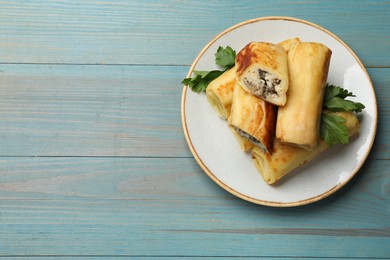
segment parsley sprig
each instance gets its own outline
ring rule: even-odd
[[[356,97],[351,92],[338,86],[331,85],[327,84],[324,97],[324,103],[323,105],[328,109],[335,112],[340,111],[346,111],[361,112],[365,107],[362,103],[350,101],[351,100],[347,100],[344,98],[351,97]]]
[[[215,61],[216,65],[220,66],[224,70],[201,71],[193,70],[194,77],[185,78],[182,82],[182,84],[186,85],[191,88],[194,92],[198,92],[205,91],[209,83],[221,75],[227,70],[231,68],[235,65],[236,52],[229,46],[225,47],[219,46],[215,55]]]
[[[360,112],[366,107],[361,103],[345,99],[348,97],[356,97],[351,92],[338,86],[331,85],[327,84],[325,91],[323,105],[323,111],[327,110],[333,112],[343,111],[350,112]],[[320,135],[323,140],[330,146],[338,143],[345,144],[349,143],[349,139],[348,130],[345,124],[346,119],[338,115],[324,112],[322,114],[320,128]]]
[[[345,144],[349,143],[349,139],[348,130],[345,124],[346,119],[340,116],[333,114],[326,113],[322,113],[321,119],[320,130],[320,135],[322,139],[326,142],[328,146],[332,146],[337,143]]]

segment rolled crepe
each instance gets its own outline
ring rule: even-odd
[[[275,105],[282,106],[286,103],[286,95],[289,85],[287,60],[286,51],[280,45],[263,42],[251,42],[242,49],[236,56],[236,67],[237,71],[236,76],[237,81],[246,91]]]
[[[241,136],[233,127],[229,126],[229,127],[237,141],[241,150],[245,152],[251,151],[251,150],[254,146],[254,145],[250,140],[245,137]]]
[[[260,149],[255,146],[252,150],[252,159],[258,171],[266,182],[269,184],[273,184],[288,174],[288,173],[302,165],[306,164],[328,148],[327,144],[322,140],[314,150],[310,151],[300,148],[284,144],[275,139],[273,149],[272,155],[265,153]],[[336,112],[335,114],[343,117],[347,120],[343,123],[347,126],[349,136],[351,137],[355,135],[359,132],[360,126],[358,119],[354,113],[350,112]]]
[[[220,118],[226,119],[229,117],[232,100],[235,81],[236,73],[235,67],[224,73],[216,79],[211,82],[208,86],[206,90],[206,94],[209,102],[214,109],[217,113]],[[278,44],[288,52],[291,45],[295,44],[300,42],[300,39],[296,37],[296,38],[287,39],[279,43]]]
[[[324,92],[326,83],[331,55],[331,50],[320,43],[302,42],[291,46],[288,55],[289,77],[290,81],[286,105],[279,108],[278,112],[276,128],[276,137],[279,141],[309,150],[313,149],[317,146],[319,139],[319,133],[320,119],[322,108]]]
[[[231,69],[225,72],[220,76],[211,82],[207,87],[206,92],[207,98],[210,104],[214,109],[217,113],[220,118],[227,120],[230,114],[233,96],[234,87],[236,83],[235,76],[235,68],[231,68]],[[239,135],[233,128],[229,126],[229,127],[237,141],[241,150],[245,152],[249,151],[253,148],[253,144],[247,139]]]
[[[236,71],[234,67],[233,67],[211,82],[208,86],[206,90],[207,99],[211,105],[217,113],[219,117],[225,119],[229,118],[232,101],[233,93],[235,82],[235,73]]]
[[[293,38],[287,39],[277,44],[279,45],[285,49],[286,53],[288,53],[290,49],[293,45],[301,42],[300,38],[297,37]]]
[[[228,120],[229,125],[241,136],[247,139],[264,151],[271,153],[275,134],[275,124],[277,109],[277,107],[268,102],[254,96],[247,92],[237,83],[234,88],[233,98],[231,110],[231,113]]]

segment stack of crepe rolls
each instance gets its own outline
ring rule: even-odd
[[[210,83],[205,91],[209,102],[221,119],[228,119],[228,126],[232,131],[238,142],[241,149],[245,152],[251,150],[255,146],[259,147],[266,152],[271,153],[275,134],[277,107],[275,104],[284,104],[286,101],[286,95],[288,84],[287,52],[291,44],[300,42],[299,38],[292,38],[284,41],[278,44],[254,42],[250,43],[239,52],[236,58],[236,66],[225,72],[219,77]],[[247,82],[246,86],[239,83],[240,81]],[[255,83],[259,85],[255,88],[251,88]]]
[[[269,184],[275,183],[294,169],[308,162],[329,147],[320,139],[319,129],[324,91],[330,62],[331,52],[327,47],[319,43],[303,42],[298,38],[291,38],[277,44],[257,42],[248,43],[237,55],[235,67],[227,71],[208,85],[206,93],[209,102],[221,118],[227,120],[228,124],[243,151],[251,151],[254,164],[265,181]],[[338,114],[346,119],[345,123],[351,137],[359,132],[359,122],[354,113],[344,113],[338,112]]]

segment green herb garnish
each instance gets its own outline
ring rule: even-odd
[[[219,46],[215,55],[216,59],[215,60],[216,64],[227,69],[234,67],[235,63],[236,53],[235,49],[234,51],[230,46],[228,46],[225,48]]]
[[[194,76],[189,78],[185,78],[182,82],[182,84],[186,85],[192,89],[193,91],[198,92],[205,91],[209,83],[221,75],[227,70],[231,68],[235,65],[236,52],[229,46],[225,48],[219,46],[215,55],[215,61],[216,65],[220,66],[224,70],[200,71],[193,71]]]
[[[355,97],[351,92],[338,86],[331,85],[327,84],[325,91],[323,106],[323,111],[327,110],[335,112],[341,111],[352,112],[361,112],[365,107],[362,103],[354,102],[350,100],[346,100],[347,97]],[[323,112],[322,114],[320,128],[320,135],[323,140],[328,144],[326,145],[332,146],[337,143],[346,144],[349,142],[348,128],[344,124],[346,120],[342,117],[334,114]]]
[[[322,139],[326,142],[328,146],[332,146],[337,143],[346,144],[350,141],[349,140],[348,130],[345,124],[346,119],[340,116],[334,114],[322,113],[321,119],[320,130],[320,134]]]
[[[348,100],[344,98],[351,97],[356,97],[351,92],[338,86],[331,85],[327,85],[326,87],[323,106],[328,109],[335,112],[340,111],[362,112],[361,111],[366,107],[362,104],[357,102],[358,103]]]

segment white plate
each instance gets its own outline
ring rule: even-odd
[[[187,76],[192,75],[192,70],[208,70],[217,69],[214,56],[219,46],[230,46],[237,52],[251,41],[263,41],[276,43],[289,38],[298,37],[303,41],[311,41],[323,43],[332,50],[332,55],[328,79],[329,83],[342,86],[357,95],[355,100],[364,104],[366,108],[358,115],[361,122],[361,129],[359,137],[346,145],[333,147],[308,164],[289,174],[279,185],[271,186],[265,183],[252,162],[250,154],[241,151],[236,140],[228,128],[226,121],[219,118],[208,102],[205,93],[197,94],[184,86],[182,98],[182,122],[185,135],[190,149],[198,163],[210,178],[227,191],[245,200],[262,205],[283,207],[303,205],[317,201],[332,194],[348,182],[358,171],[366,159],[374,141],[377,125],[377,105],[374,90],[368,74],[362,63],[349,47],[338,37],[317,25],[303,20],[286,17],[264,17],[243,22],[232,27],[219,34],[207,44],[194,61]]]

